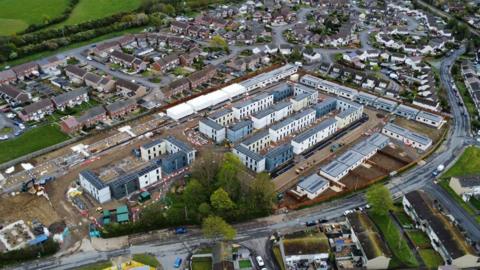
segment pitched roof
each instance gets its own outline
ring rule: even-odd
[[[52,103],[50,99],[42,99],[38,101],[24,107],[23,110],[26,114],[31,114],[48,107],[52,106]]]

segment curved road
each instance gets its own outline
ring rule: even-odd
[[[394,198],[398,198],[411,191],[421,189],[425,190],[442,204],[445,209],[457,219],[473,241],[480,241],[480,230],[479,225],[473,217],[469,215],[442,189],[434,183],[432,173],[438,165],[443,164],[447,167],[451,166],[466,146],[476,143],[470,136],[470,123],[467,115],[462,115],[463,108],[458,105],[451,84],[450,68],[455,59],[464,52],[464,46],[443,60],[441,68],[441,80],[446,87],[451,105],[453,122],[447,138],[437,151],[427,159],[425,165],[416,167],[400,176],[394,178],[386,185],[391,191]],[[192,230],[188,235],[180,236],[172,236],[160,241],[156,240],[143,244],[135,245],[128,248],[105,252],[90,251],[77,253],[59,258],[49,259],[25,264],[15,269],[69,269],[124,254],[143,252],[147,252],[169,256],[174,256],[186,248],[189,249],[207,242],[198,230]],[[237,240],[242,241],[268,236],[274,231],[281,231],[298,228],[308,221],[322,218],[331,219],[339,217],[345,211],[365,204],[363,191],[350,196],[314,207],[250,222],[236,225],[238,233]]]

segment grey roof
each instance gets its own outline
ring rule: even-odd
[[[34,113],[45,108],[51,107],[52,105],[52,103],[50,99],[40,99],[40,100],[24,107],[23,109],[25,113],[30,114]]]
[[[236,102],[232,107],[235,108],[242,108],[253,103],[257,102],[270,96],[273,96],[273,94],[269,93],[263,93],[261,94],[256,96],[248,100]]]
[[[8,96],[10,99],[14,99],[18,101],[23,103],[29,101],[29,96],[26,92],[15,87],[11,85],[6,84],[4,85],[0,85],[0,94]]]
[[[209,115],[208,118],[215,120],[222,117],[227,114],[232,113],[232,110],[230,109],[224,109],[217,111]]]
[[[295,101],[300,101],[306,98],[310,97],[311,94],[307,93],[303,93],[299,94],[291,98]]]
[[[198,122],[200,122],[206,125],[215,130],[220,130],[224,128],[224,127],[219,124],[216,122],[208,118],[203,118]]]
[[[464,187],[476,187],[480,186],[480,176],[476,175],[472,175],[470,176],[465,176],[457,177],[461,186]]]
[[[263,73],[253,77],[240,83],[240,85],[245,86],[243,87],[247,88],[260,82],[266,81],[273,77],[275,77],[290,70],[294,69],[298,69],[298,67],[294,65],[290,64],[288,64],[276,69],[269,72]]]
[[[381,105],[385,106],[396,107],[398,103],[397,102],[382,98],[378,98],[375,102],[376,105]]]
[[[336,123],[336,120],[332,118],[330,118],[321,122],[313,127],[302,133],[298,135],[294,138],[293,139],[294,142],[300,143],[306,140],[315,134],[323,130]]]
[[[105,188],[106,186],[104,182],[100,180],[100,178],[91,171],[89,170],[84,170],[80,172],[81,175],[97,189],[99,190]]]
[[[99,105],[88,110],[81,115],[77,120],[80,123],[82,123],[96,117],[96,116],[101,115],[106,113],[105,108],[104,110],[103,106]]]
[[[101,77],[96,74],[89,72],[85,75],[85,78],[84,76],[85,81],[89,81],[93,83],[99,83],[102,79],[102,77]]]
[[[302,82],[303,80],[308,81],[310,81],[316,83],[320,83],[321,81],[321,79],[311,75],[307,74],[303,76],[300,81]]]
[[[268,130],[263,130],[265,131],[258,132],[248,138],[241,143],[242,144],[246,146],[248,146],[266,137],[270,136]]]
[[[302,118],[311,113],[315,113],[315,110],[314,110],[310,108],[307,109],[302,111],[270,127],[270,129],[275,130],[276,130],[280,129],[297,120]]]
[[[124,100],[119,100],[115,102],[105,106],[105,107],[108,112],[115,112],[120,111],[134,104],[136,104],[136,100],[134,99],[128,99]]]
[[[232,131],[237,131],[248,126],[254,125],[252,124],[254,123],[250,120],[245,120],[240,122],[239,122],[229,127],[228,129]]]
[[[289,150],[293,151],[293,147],[289,142],[282,144],[268,151],[265,155],[266,158],[274,158],[279,154],[284,152],[288,149],[291,149]]]
[[[366,156],[372,153],[373,152],[377,151],[378,147],[374,145],[369,143],[368,141],[364,140],[364,141],[357,143],[353,148],[352,146],[352,150],[359,153],[364,156]]]
[[[245,155],[258,162],[259,161],[260,161],[265,158],[262,157],[262,156],[250,150],[244,146],[240,144],[236,146],[235,145],[235,149],[239,152]]]
[[[141,87],[140,85],[127,80],[122,79],[118,79],[116,83],[117,85],[123,88],[125,88],[132,91],[136,91]]]
[[[372,134],[369,138],[366,139],[367,142],[377,147],[379,147],[389,142],[389,138],[385,135],[377,132],[377,133]]]
[[[354,113],[359,109],[357,108],[351,107],[341,112],[337,115],[340,118],[345,118]]]
[[[350,167],[351,166],[352,166],[356,163],[364,158],[365,157],[361,154],[357,152],[352,150],[349,150],[343,154],[339,157],[336,160]]]
[[[334,160],[328,164],[327,165],[322,167],[321,170],[322,171],[334,177],[336,177],[338,176],[347,170],[348,168],[346,165],[336,160]]]
[[[162,140],[158,139],[156,140],[154,140],[142,145],[141,148],[148,149],[153,147],[157,145],[162,143]]]
[[[291,105],[292,103],[289,101],[284,101],[282,102],[276,103],[272,108],[274,109],[272,110],[278,111],[282,110],[282,109]]]
[[[398,106],[395,112],[397,114],[401,113],[402,114],[408,114],[413,116],[414,117],[418,114],[419,110],[415,108],[413,108],[402,104]]]
[[[167,141],[173,144],[179,148],[183,151],[187,153],[192,151],[196,151],[193,148],[182,141],[179,140],[172,136],[168,136],[164,139]]]
[[[76,98],[85,94],[89,92],[88,91],[86,88],[82,88],[80,89],[79,89],[63,93],[52,98],[53,102],[58,105],[62,105],[66,103],[71,100],[76,99]]]
[[[324,187],[324,186],[329,184],[329,181],[315,173],[303,179],[296,185],[304,190],[308,192],[313,194]]]
[[[69,65],[65,68],[65,72],[66,71],[82,78],[87,74],[87,71],[74,65]]]
[[[260,111],[255,114],[252,115],[252,117],[254,117],[258,119],[260,119],[274,113],[276,111],[272,108],[267,108],[267,109]]]
[[[428,137],[426,136],[409,130],[392,123],[388,123],[388,124],[384,126],[384,129],[400,135],[404,137],[427,146],[429,144],[433,141]]]
[[[439,122],[443,121],[443,117],[440,116],[435,114],[429,113],[431,112],[420,111],[417,115],[417,117],[419,117],[435,122],[439,123]]]
[[[363,99],[370,100],[372,102],[373,102],[377,99],[377,95],[376,97],[375,95],[364,92],[359,92],[357,96],[357,100],[361,98]]]

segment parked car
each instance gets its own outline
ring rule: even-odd
[[[317,224],[318,223],[314,220],[312,221],[307,221],[306,224],[307,227],[316,226]]]
[[[188,230],[184,227],[178,227],[176,228],[175,229],[175,234],[185,234],[187,231]]]
[[[261,256],[257,256],[256,259],[257,262],[260,267],[263,267],[264,266],[264,262]]]
[[[180,268],[180,267],[182,263],[182,259],[178,257],[177,257],[174,264],[174,268]]]

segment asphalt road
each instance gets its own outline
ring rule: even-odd
[[[468,117],[461,114],[462,108],[458,105],[450,83],[451,77],[449,69],[454,60],[464,52],[464,46],[442,61],[441,79],[448,92],[448,97],[451,103],[453,123],[447,138],[439,150],[429,157],[424,164],[390,180],[386,185],[391,191],[394,198],[399,198],[410,191],[423,189],[440,202],[446,210],[458,220],[467,233],[468,237],[475,241],[480,241],[480,229],[474,218],[470,216],[447,194],[433,182],[434,178],[432,174],[438,165],[444,164],[447,168],[453,164],[465,147],[476,142],[470,136],[470,127]],[[238,232],[236,240],[240,242],[271,235],[275,230],[280,232],[297,229],[303,227],[305,222],[317,219],[332,219],[340,217],[345,211],[365,204],[364,192],[358,192],[347,197],[313,207],[281,215],[265,220],[258,220],[247,223],[234,225]],[[155,241],[110,252],[98,252],[94,251],[80,252],[64,257],[44,260],[39,262],[31,262],[14,269],[69,269],[123,254],[145,252],[149,252],[166,256],[174,256],[186,248],[190,249],[207,242],[198,230],[192,230],[188,235],[176,236],[160,241]]]

